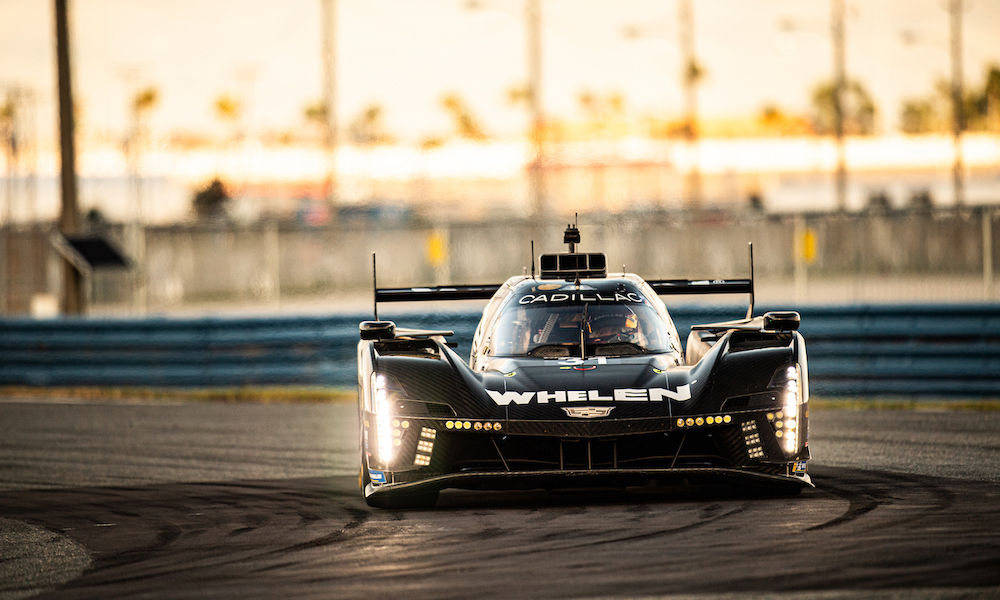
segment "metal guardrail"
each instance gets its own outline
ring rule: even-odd
[[[339,315],[320,317],[160,319],[66,319],[43,321],[23,319],[0,320],[0,385],[57,386],[237,387],[260,385],[355,386],[357,323],[368,316]],[[829,396],[933,396],[1000,397],[1000,304],[963,305],[862,305],[801,307],[802,332],[807,342],[812,393]],[[480,315],[471,313],[441,313],[397,316],[397,323],[409,327],[455,330],[459,352],[467,351]],[[670,310],[683,336],[692,324],[740,317],[743,307],[679,306]]]

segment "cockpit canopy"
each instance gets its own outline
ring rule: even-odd
[[[575,283],[543,283],[535,281],[516,290],[501,311],[492,331],[490,354],[499,357],[531,357],[550,358],[587,356],[624,356],[672,351],[673,347],[665,320],[638,286],[630,281],[606,281]]]

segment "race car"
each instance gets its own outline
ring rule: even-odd
[[[360,323],[358,374],[361,450],[361,487],[368,505],[379,507],[432,506],[443,489],[582,489],[721,482],[780,493],[795,493],[812,484],[808,473],[808,372],[805,346],[796,312],[776,311],[753,317],[752,245],[749,279],[646,281],[632,273],[608,274],[605,254],[576,252],[580,231],[572,224],[563,236],[570,252],[540,255],[538,273],[512,277],[501,285],[382,289],[375,286],[375,320]],[[452,331],[407,329],[377,318],[378,302],[473,299],[489,299],[473,338],[468,363],[446,341]],[[660,295],[749,293],[751,303],[744,319],[693,326],[684,345]]]

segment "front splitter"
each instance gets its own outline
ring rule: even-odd
[[[650,481],[661,484],[686,480],[697,483],[724,482],[742,483],[758,485],[798,485],[804,488],[815,488],[809,476],[783,476],[730,468],[674,468],[670,469],[617,469],[583,470],[517,471],[458,473],[433,476],[416,482],[388,483],[379,485],[367,484],[364,491],[366,497],[376,497],[380,495],[416,495],[451,488],[496,490],[574,488],[578,487],[609,488],[648,485]]]

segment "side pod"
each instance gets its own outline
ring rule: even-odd
[[[747,336],[758,338],[758,342],[773,338],[777,339],[775,334],[787,333],[797,331],[801,321],[799,313],[792,311],[770,311],[759,317],[717,323],[693,325],[687,341],[685,356],[689,365],[695,364],[729,331],[738,332],[743,341],[748,340]]]

